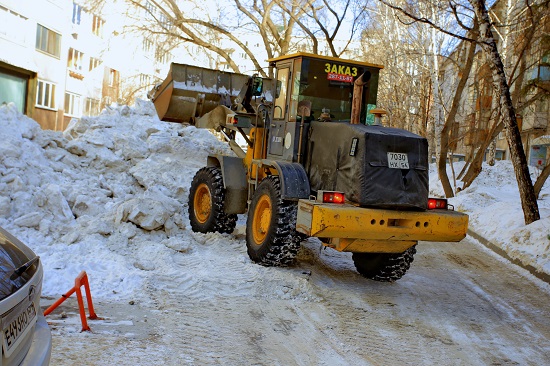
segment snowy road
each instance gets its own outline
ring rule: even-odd
[[[206,130],[159,122],[151,102],[137,100],[135,107],[119,106],[106,108],[99,117],[82,118],[64,133],[42,131],[37,123],[19,113],[14,104],[0,107],[0,224],[29,245],[41,257],[45,274],[43,307],[49,305],[72,286],[74,277],[83,269],[88,273],[97,313],[105,319],[89,322],[94,333],[82,333],[74,297],[48,317],[55,339],[51,365],[398,365],[402,364],[481,365],[550,365],[550,287],[467,239],[459,245],[421,243],[409,274],[395,284],[376,283],[362,278],[355,271],[349,254],[320,249],[319,241],[311,239],[305,244],[296,266],[289,268],[266,268],[251,263],[244,248],[244,220],[241,216],[235,236],[191,233],[187,216],[188,188],[196,171],[203,166],[208,155],[229,154],[229,148]],[[511,162],[501,161],[493,167],[486,165],[475,183],[451,200],[457,210],[470,214],[470,227],[515,259],[549,274],[550,187],[544,187],[538,201],[542,219],[526,227]],[[430,168],[430,196],[444,196],[434,164]],[[539,173],[533,168],[532,179]]]
[[[458,245],[421,243],[412,268],[403,279],[393,284],[371,282],[355,274],[349,254],[320,250],[318,242],[310,239],[304,246],[296,266],[289,268],[265,268],[250,263],[245,253],[243,240],[224,240],[225,236],[217,235],[218,240],[207,240],[191,254],[175,256],[175,268],[158,282],[172,282],[172,292],[157,291],[154,281],[148,287],[153,302],[119,303],[96,302],[96,312],[106,320],[90,321],[94,333],[81,333],[74,300],[70,299],[48,319],[53,327],[54,345],[51,365],[396,365],[400,364],[481,365],[550,365],[550,292],[547,285],[501,259],[468,238]],[[68,318],[60,319],[61,310],[67,312]],[[177,271],[181,276],[172,278]]]

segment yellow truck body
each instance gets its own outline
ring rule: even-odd
[[[374,253],[400,253],[414,245],[419,241],[450,242],[458,242],[466,236],[468,225],[468,215],[459,212],[448,210],[404,211],[358,207],[350,204],[329,204],[301,198],[298,203],[297,226],[297,231],[308,236],[322,238],[323,243],[328,246],[340,251]]]

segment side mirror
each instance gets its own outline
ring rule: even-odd
[[[263,87],[263,79],[260,77],[254,77],[253,80],[252,91],[252,95],[255,96],[260,96],[262,95]]]

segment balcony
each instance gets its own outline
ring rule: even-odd
[[[535,112],[527,114],[523,118],[523,122],[521,128],[522,131],[529,131],[546,129],[548,125],[548,112]]]

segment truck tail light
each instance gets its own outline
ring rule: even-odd
[[[236,115],[234,114],[230,114],[226,116],[226,124],[230,124],[235,125],[238,123],[238,119]]]
[[[446,209],[448,208],[447,199],[429,198],[428,201],[428,208],[429,210],[438,209]]]
[[[322,194],[322,202],[325,203],[330,203],[343,204],[345,200],[345,198],[344,193],[340,192],[336,192],[324,191]]]

